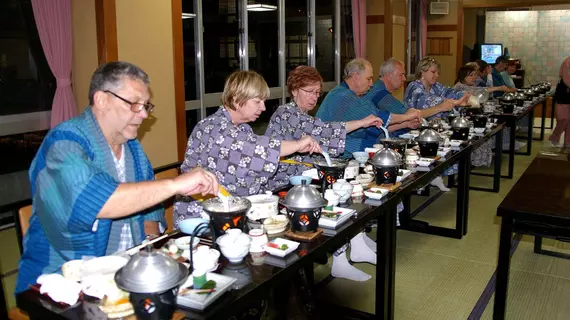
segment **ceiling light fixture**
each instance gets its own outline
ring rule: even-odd
[[[182,19],[184,19],[195,18],[196,16],[196,14],[190,13],[182,13]]]
[[[274,11],[278,9],[277,6],[265,4],[248,4],[247,6],[247,10],[250,11],[255,11],[259,12],[264,11]]]

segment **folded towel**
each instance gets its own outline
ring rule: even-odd
[[[74,305],[78,301],[81,290],[81,286],[76,282],[65,278],[59,274],[43,274],[37,278],[37,283],[41,285],[40,290],[40,294],[46,294],[54,301],[60,303],[65,303],[69,305]]]

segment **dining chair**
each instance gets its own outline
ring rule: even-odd
[[[171,197],[163,202],[165,209],[165,217],[167,224],[166,232],[170,232],[173,231],[174,227],[173,207],[175,198]],[[155,177],[158,181],[158,179],[165,179],[174,178],[179,175],[179,171],[178,167],[173,167],[175,168],[170,168],[166,170],[155,173]]]

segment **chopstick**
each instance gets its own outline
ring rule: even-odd
[[[311,163],[303,162],[299,162],[294,160],[288,159],[284,159],[279,161],[282,163],[291,164],[299,165],[312,166],[314,165]]]
[[[136,246],[125,251],[127,255],[132,255],[136,254],[139,250],[147,246],[155,243],[168,237],[176,234],[180,232],[179,230],[175,230],[169,233],[166,233],[145,243],[141,243],[140,245]]]
[[[191,289],[190,287],[188,288],[184,288],[180,290],[179,291],[179,295],[186,295],[190,293],[211,293],[217,291],[214,289]]]

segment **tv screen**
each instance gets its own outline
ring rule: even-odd
[[[486,43],[488,44],[482,44],[481,47],[481,59],[490,64],[494,64],[497,58],[502,55],[502,44],[490,44]]]

